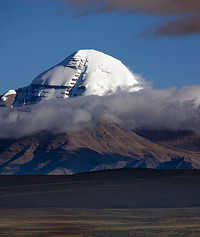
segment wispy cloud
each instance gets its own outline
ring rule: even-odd
[[[195,15],[193,16],[189,16],[181,18],[176,19],[178,20],[171,21],[167,24],[164,24],[160,27],[156,29],[155,35],[160,36],[168,36],[172,35],[177,36],[184,36],[189,35],[200,34],[200,15]]]
[[[0,108],[0,137],[20,137],[37,133],[37,132],[45,130],[55,133],[62,133],[71,130],[75,130],[84,128],[88,126],[92,126],[101,119],[111,120],[122,125],[121,126],[134,129],[142,127],[160,129],[185,129],[200,130],[200,97],[199,93],[200,89],[200,85],[195,85],[193,86],[184,87],[180,89],[174,88],[163,90],[148,88],[142,91],[138,92],[114,95],[101,97],[97,96],[86,96],[63,100],[56,99],[41,103],[28,107],[15,108],[11,109],[5,108]]]
[[[200,0],[108,0],[56,0],[69,4],[73,9],[77,11],[81,14],[88,14],[98,12],[106,12],[121,11],[130,13],[130,12],[134,13],[136,12],[148,14],[153,15],[164,16],[163,22],[156,27],[151,28],[146,31],[150,32],[151,29],[152,33],[156,36],[179,36],[196,34],[200,34]]]

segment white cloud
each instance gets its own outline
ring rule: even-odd
[[[0,108],[0,129],[1,127],[0,137],[19,137],[34,134],[40,131],[45,130],[55,133],[61,133],[70,130],[75,130],[94,125],[97,122],[102,119],[112,120],[119,123],[122,126],[133,129],[143,127],[161,129],[185,129],[200,130],[200,85],[194,85],[181,88],[180,89],[172,88],[164,90],[160,90],[152,88],[147,88],[140,92],[128,93],[120,93],[115,95],[102,97],[96,96],[86,96],[69,99],[68,100],[56,99],[34,105],[28,107],[14,108],[10,109],[6,108]]]

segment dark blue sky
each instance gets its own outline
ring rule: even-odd
[[[27,86],[40,73],[56,64],[78,49],[95,49],[101,51],[119,59],[127,65],[132,71],[140,74],[148,81],[152,81],[153,86],[157,88],[166,88],[174,86],[180,87],[186,85],[199,84],[200,64],[200,37],[198,33],[182,35],[176,34],[167,35],[163,34],[156,36],[152,34],[151,30],[165,21],[166,17],[161,14],[147,14],[142,11],[136,12],[122,9],[118,9],[110,11],[95,11],[90,14],[85,14],[75,5],[71,6],[67,0],[60,1],[52,0],[0,0],[0,27],[1,31],[0,44],[0,83],[1,81],[0,93],[3,93],[9,89],[15,89],[19,87]],[[147,34],[140,34],[149,29]]]

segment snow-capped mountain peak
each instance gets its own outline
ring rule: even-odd
[[[54,67],[41,74],[33,80],[32,84],[35,85],[61,86],[68,87],[69,91],[69,97],[79,95],[81,94],[86,95],[97,95],[101,96],[115,93],[118,89],[130,91],[135,91],[141,89],[141,85],[139,83],[139,77],[130,72],[124,64],[120,61],[110,56],[98,51],[92,50],[80,50],[75,53],[71,55],[66,59]]]
[[[140,76],[132,73],[121,61],[103,53],[95,50],[79,50],[68,57],[60,63],[46,71],[42,73],[34,79],[30,85],[26,87],[17,89],[16,92],[16,98],[13,106],[18,106],[37,103],[43,100],[47,100],[55,98],[59,98],[66,99],[70,97],[80,96],[95,95],[102,96],[111,95],[121,91],[131,92],[141,90],[143,87]]]

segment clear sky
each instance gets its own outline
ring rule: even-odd
[[[4,93],[9,89],[13,89],[29,85],[37,75],[58,63],[75,51],[82,49],[95,49],[101,51],[121,60],[126,65],[134,72],[140,74],[148,81],[152,81],[152,85],[157,88],[180,87],[193,84],[200,84],[200,6],[199,1],[191,0],[182,0],[182,5],[178,6],[172,3],[176,1],[163,0],[163,5],[154,5],[159,1],[145,0],[138,1],[134,0],[110,0],[110,2],[105,0],[30,0],[0,0],[0,93]]]

